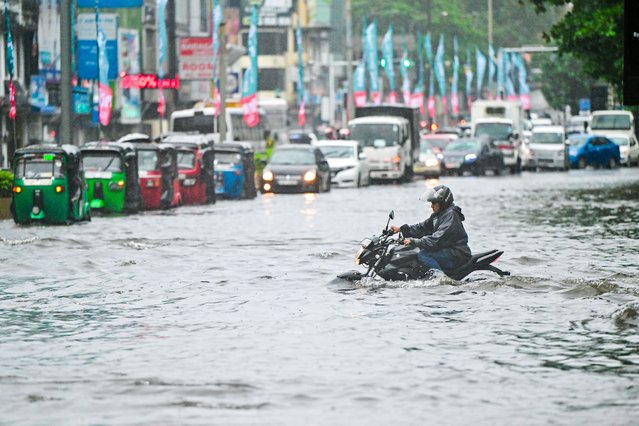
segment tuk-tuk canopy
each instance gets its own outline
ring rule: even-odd
[[[45,154],[55,154],[63,156],[67,159],[67,163],[68,173],[77,173],[81,160],[81,151],[77,146],[65,144],[66,145],[40,144],[37,145],[33,145],[17,149],[14,154],[14,167],[15,165],[15,160],[22,157],[33,156]]]
[[[93,141],[85,143],[80,149],[83,153],[88,152],[115,152],[123,156],[130,153],[135,153],[135,146],[131,143],[125,142],[121,143],[106,141]]]
[[[178,133],[170,133],[172,134],[163,135],[160,142],[173,145],[178,149],[182,147],[190,149],[197,149],[204,150],[213,146],[208,141],[202,134]]]
[[[254,153],[253,147],[249,143],[235,142],[229,143],[224,143],[216,145],[214,147],[215,152],[229,152],[238,153],[244,155],[248,155],[252,156]]]

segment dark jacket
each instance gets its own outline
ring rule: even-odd
[[[451,253],[459,264],[463,263],[469,259],[471,255],[471,251],[468,245],[468,237],[462,223],[465,219],[460,207],[453,204],[438,213],[434,213],[425,221],[411,226],[406,224],[401,226],[401,231],[404,237],[413,238],[416,246],[429,251],[436,251],[444,249],[451,249]]]

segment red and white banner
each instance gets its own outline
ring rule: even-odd
[[[101,125],[106,126],[109,124],[111,116],[112,106],[112,98],[113,100],[112,90],[110,86],[105,84],[99,83],[99,96],[98,111],[99,121]]]
[[[260,119],[259,116],[257,94],[253,94],[241,99],[241,103],[244,115],[243,120],[248,127],[253,127],[258,124]]]
[[[302,128],[305,126],[305,103],[306,102],[302,101],[299,108],[298,117],[298,125],[301,129]]]
[[[179,39],[179,75],[182,80],[211,80],[213,73],[213,43],[211,37],[184,37]]]

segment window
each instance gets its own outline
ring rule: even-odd
[[[282,55],[287,51],[288,45],[288,38],[286,32],[258,31],[258,53],[261,55]],[[244,47],[248,46],[248,32],[242,33],[242,41]]]

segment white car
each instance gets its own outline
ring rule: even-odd
[[[628,166],[639,165],[639,143],[634,135],[623,132],[618,133],[608,132],[603,134],[618,145],[620,150],[620,164]]]
[[[331,172],[331,184],[335,187],[357,187],[370,184],[370,167],[365,155],[357,141],[347,140],[324,140],[316,142],[313,144],[319,147],[329,164]]]
[[[565,171],[569,169],[568,154],[565,131],[562,126],[537,126],[532,129],[532,135],[528,146],[537,168],[547,168],[560,169]]]

